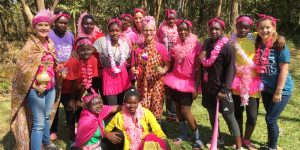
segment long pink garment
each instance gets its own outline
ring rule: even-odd
[[[101,136],[104,137],[104,127],[102,123],[103,120],[110,114],[112,110],[112,106],[103,105],[101,112],[100,112],[98,117],[94,114],[89,111],[90,110],[84,109],[81,113],[80,118],[78,124],[75,142],[75,144],[78,148],[79,147],[83,146],[95,133],[97,130],[99,126],[100,128]]]

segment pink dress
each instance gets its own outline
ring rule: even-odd
[[[181,92],[188,92],[192,93],[195,92],[195,69],[196,71],[195,65],[195,61],[194,61],[197,54],[200,54],[201,50],[201,45],[198,41],[196,36],[192,35],[189,36],[183,44],[181,40],[175,45],[173,50],[172,55],[175,59],[175,62],[173,70],[165,76],[164,81],[165,84],[171,88]]]

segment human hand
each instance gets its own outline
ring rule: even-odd
[[[78,55],[77,51],[73,50],[71,53],[71,56],[77,59],[79,59],[79,53]]]
[[[140,74],[139,73],[138,69],[135,67],[131,67],[131,72],[136,75]]]
[[[47,85],[43,84],[38,84],[38,86],[35,82],[32,87],[34,89],[39,93],[43,93],[46,89]]]
[[[116,132],[107,132],[106,134],[105,132],[105,137],[114,144],[117,144],[122,142],[122,138],[121,138],[117,135],[120,133]]]
[[[75,109],[76,100],[75,99],[71,99],[68,103],[66,110],[69,111],[74,111]]]
[[[166,69],[161,67],[162,66],[158,66],[157,69],[158,73],[161,74],[165,74],[166,73]]]
[[[219,92],[218,94],[218,98],[221,100],[223,100],[227,98],[227,94],[225,93]]]
[[[282,97],[282,90],[277,89],[274,94],[273,97],[273,102],[276,103],[280,102]]]
[[[276,50],[283,50],[285,46],[286,42],[285,38],[282,36],[278,36],[277,42],[276,40],[274,44],[275,45],[273,45]]]

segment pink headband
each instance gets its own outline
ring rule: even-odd
[[[141,14],[145,15],[145,13],[143,9],[138,8],[134,8],[134,14],[138,12],[143,13]]]
[[[178,15],[177,14],[176,10],[171,9],[167,9],[165,10],[166,14],[166,18],[170,18],[168,17],[172,14]]]
[[[240,23],[245,22],[249,24],[251,27],[253,25],[253,21],[250,17],[246,16],[241,16],[236,19],[236,24]]]
[[[146,16],[142,19],[141,23],[142,21],[142,26],[144,26],[148,24],[155,26],[153,27],[156,28],[155,18],[152,16]]]
[[[215,23],[217,23],[221,24],[222,28],[224,29],[225,28],[225,24],[224,21],[216,17],[216,18],[211,19],[208,23],[208,25],[209,27]]]
[[[60,14],[55,14],[53,18],[52,17],[52,22],[56,21],[57,20],[61,17],[63,16],[67,18],[69,21],[71,17],[69,14],[62,13],[58,13]]]
[[[186,19],[179,19],[176,21],[176,25],[178,28],[181,23],[185,23],[190,27],[188,28],[192,28],[193,27],[192,22]]]
[[[122,26],[122,22],[117,18],[113,18],[109,20],[108,25],[109,27],[110,25],[110,24],[114,22],[118,24],[118,26]]]
[[[51,24],[51,20],[52,12],[48,9],[42,9],[44,10],[40,10],[34,17],[32,21],[32,26],[35,27],[35,25],[41,22],[46,22],[50,24]]]
[[[121,14],[119,18],[121,19],[127,17],[129,17],[131,22],[133,17],[129,14],[125,13],[123,14]]]
[[[82,96],[82,101],[86,104],[87,104],[93,99],[97,97],[100,97],[100,95],[99,95],[95,92],[93,88],[91,88],[92,94],[91,95],[87,95],[83,97]]]
[[[267,15],[263,14],[258,14],[259,20],[264,20],[267,19],[271,20],[272,24],[276,27],[276,22],[280,20],[278,19],[277,19],[272,16]],[[258,28],[258,24],[261,22],[259,21],[257,22],[257,26]]]
[[[76,41],[75,44],[76,42],[75,48],[76,52],[79,46],[84,44],[89,45],[91,45],[92,47],[93,44],[90,38],[86,37],[82,38]]]

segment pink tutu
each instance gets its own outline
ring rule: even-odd
[[[254,94],[261,91],[263,89],[262,84],[262,80],[261,82],[260,76],[255,76],[257,77],[252,78],[250,83],[248,91],[250,95]],[[242,79],[240,77],[236,76],[235,77],[232,84],[232,88],[235,92],[240,93],[240,82]]]
[[[139,150],[150,150],[148,149],[155,150],[167,150],[167,146],[165,142],[160,138],[155,135],[156,134],[150,133],[149,134],[145,136],[144,140],[144,144],[143,142],[139,147],[140,147]]]
[[[116,74],[116,73],[113,72],[111,67],[109,68],[103,68],[103,94],[106,95],[116,95],[128,89],[131,85],[131,84],[127,71],[125,67],[121,67],[121,72]]]
[[[176,73],[172,72],[168,74],[164,77],[164,80],[163,80],[166,85],[173,89],[175,89],[181,92],[188,92],[192,93],[195,92],[195,86],[194,88],[195,83],[194,79],[193,79],[189,77],[179,77],[179,75],[175,74]]]

